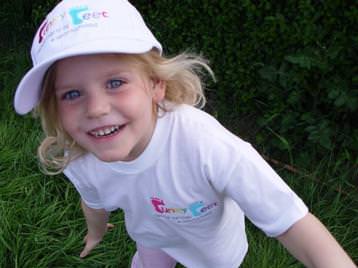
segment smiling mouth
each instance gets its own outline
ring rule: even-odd
[[[98,129],[93,130],[88,132],[88,134],[94,137],[98,138],[102,137],[106,137],[114,135],[118,133],[125,125],[125,124],[121,125],[115,125],[108,127],[106,127]]]

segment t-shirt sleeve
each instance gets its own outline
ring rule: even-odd
[[[243,141],[239,138],[228,132],[224,131],[220,138],[212,139],[207,155],[209,163],[206,168],[207,173],[212,184],[218,191],[223,193],[236,201],[248,219],[270,237],[275,237],[283,233],[291,227],[296,222],[307,214],[308,209],[304,203],[248,142]]]
[[[269,165],[257,152],[251,145],[247,145],[245,152],[239,160],[235,169],[235,174],[232,174],[225,188],[226,193],[237,202],[246,215],[254,224],[265,232],[268,236],[275,237],[283,233],[288,229],[296,222],[307,214],[308,209],[302,200],[296,194]]]
[[[74,186],[79,194],[80,194],[81,198],[89,208],[99,209],[103,208],[100,198],[96,189],[91,184],[89,180],[91,175],[91,170],[88,166],[87,168],[86,165],[82,159],[76,159],[67,166],[63,172],[70,181]]]

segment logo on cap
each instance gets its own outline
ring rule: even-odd
[[[47,36],[51,36],[55,33],[60,34],[64,34],[72,28],[84,24],[85,22],[89,22],[103,18],[108,18],[109,16],[108,11],[92,11],[86,6],[80,6],[78,7],[73,7],[64,12],[52,17],[52,18],[45,21],[43,23],[40,27],[38,35],[38,41],[40,45],[43,42]]]

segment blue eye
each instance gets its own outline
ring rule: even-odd
[[[73,100],[77,98],[81,95],[79,91],[77,90],[71,90],[63,94],[62,99],[65,100]]]
[[[123,85],[125,83],[121,80],[117,79],[112,79],[108,81],[107,84],[107,88],[112,89],[118,88],[119,87]]]

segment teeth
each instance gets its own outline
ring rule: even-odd
[[[112,134],[117,131],[118,131],[120,127],[118,126],[113,126],[111,127],[110,127],[96,131],[91,131],[91,133],[90,131],[91,135],[98,137],[101,137],[106,136]]]

